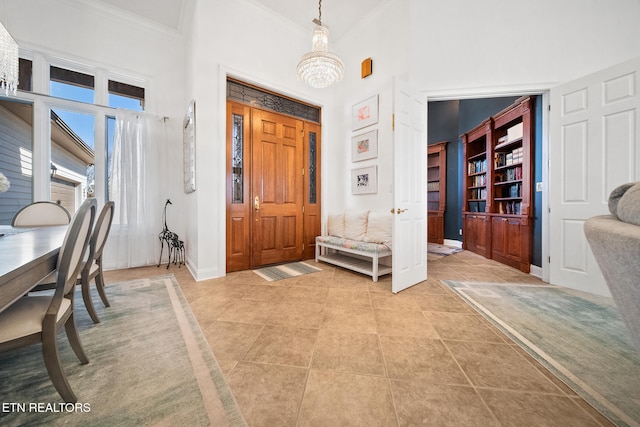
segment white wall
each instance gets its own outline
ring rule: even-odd
[[[187,235],[187,241],[191,242],[191,249],[186,249],[189,267],[197,279],[219,276],[225,274],[225,183],[226,125],[225,119],[226,105],[226,77],[229,75],[323,107],[323,156],[328,133],[334,123],[326,118],[332,116],[331,92],[309,88],[298,81],[294,70],[299,58],[311,48],[312,16],[309,20],[308,30],[277,15],[251,1],[241,0],[232,2],[217,0],[198,0],[195,7],[188,58],[188,67],[191,86],[189,90],[191,97],[196,100],[196,191],[188,197],[188,220],[190,224]]]
[[[169,117],[167,124],[167,146],[158,145],[158,149],[170,151],[169,157],[177,160],[157,179],[162,180],[165,193],[160,196],[162,200],[169,198],[173,201],[169,227],[180,235],[184,233],[182,214],[182,122],[187,106],[185,99],[186,78],[185,57],[186,53],[185,40],[179,33],[160,26],[156,26],[121,12],[113,12],[98,3],[78,0],[24,0],[18,1],[0,0],[0,19],[18,43],[21,52],[34,57],[34,77],[37,72],[46,72],[47,61],[94,74],[145,87],[146,111],[161,116]],[[45,92],[49,82],[46,78],[34,82],[34,90]],[[104,139],[99,130],[105,128],[96,122],[96,150],[100,150],[99,141]],[[99,170],[96,164],[96,176],[103,176],[104,170]],[[42,125],[36,116],[35,129],[40,129]],[[156,218],[158,226],[158,232],[162,229],[161,218]],[[36,134],[35,147],[42,143]],[[36,160],[33,167],[39,167]]]
[[[435,1],[411,0],[410,25],[412,30],[410,40],[410,67],[411,81],[417,88],[435,96],[454,97],[458,95],[498,94],[520,88],[524,90],[545,89],[640,55],[640,2],[636,0],[538,0],[534,1],[516,0],[463,0]]]
[[[330,193],[334,196],[323,198],[325,212],[341,211],[345,209],[358,210],[389,211],[393,206],[393,146],[391,125],[392,113],[392,82],[394,77],[407,79],[409,59],[408,50],[409,29],[408,24],[409,0],[393,0],[383,4],[368,15],[342,39],[336,47],[336,52],[345,61],[346,74],[344,80],[335,86],[336,104],[341,108],[335,112],[339,115],[329,118],[340,125],[330,129],[332,138],[322,144],[324,149],[328,154],[332,173],[323,173],[323,189],[325,194]],[[354,131],[352,129],[352,109],[354,105],[374,95],[379,95],[379,120],[377,124]],[[351,142],[353,137],[373,129],[378,129],[378,158],[357,162],[352,162]],[[351,194],[351,170],[374,165],[378,166],[377,194],[355,195]],[[361,79],[361,61],[370,57],[373,62],[373,74],[365,79]]]
[[[167,196],[173,200],[172,228],[185,237],[189,267],[198,279],[224,274],[225,221],[225,81],[227,73],[323,107],[322,161],[323,167],[323,212],[359,207],[384,210],[390,208],[392,183],[390,129],[391,81],[393,76],[407,77],[413,86],[433,96],[457,96],[463,94],[497,94],[515,89],[542,89],[639,55],[640,49],[640,3],[636,0],[564,0],[560,2],[552,0],[454,0],[443,2],[416,0],[390,0],[363,17],[364,21],[330,47],[346,64],[346,78],[334,87],[322,90],[311,89],[297,81],[294,70],[300,56],[310,50],[311,22],[307,28],[279,17],[251,0],[195,0],[192,24],[186,37],[103,8],[78,0],[0,0],[1,19],[22,47],[144,80],[148,89],[148,111],[169,117],[169,147],[173,158],[178,159],[174,169],[165,175]],[[351,106],[373,94],[380,93],[379,158],[363,164],[379,164],[379,192],[372,196],[351,196],[349,183],[351,160]],[[196,99],[196,192],[186,196],[182,191],[182,121],[189,99]],[[360,62],[367,57],[373,58],[373,76],[360,80]]]

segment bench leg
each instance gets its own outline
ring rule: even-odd
[[[377,282],[378,280],[378,255],[377,253],[373,255],[372,260],[373,265],[372,266],[372,276],[373,282]]]

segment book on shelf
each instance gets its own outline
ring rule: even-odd
[[[505,201],[498,204],[498,213],[503,214],[511,214],[520,215],[521,211],[522,201]]]
[[[486,182],[487,178],[486,179],[486,174],[482,175],[476,175],[472,177],[472,187],[477,187],[486,186]]]
[[[486,206],[486,201],[485,201],[479,200],[481,201],[469,201],[469,211],[472,212],[485,212]]]
[[[468,164],[468,174],[472,174],[486,172],[487,163],[486,162],[486,157],[485,159],[481,159],[469,161]]]
[[[486,199],[487,193],[487,192],[486,188],[474,188],[469,190],[469,199],[473,200]]]
[[[509,152],[496,152],[494,155],[494,167],[498,168],[522,163],[523,159],[523,147],[518,147]]]
[[[427,187],[428,191],[439,191],[440,187],[440,182],[438,181],[434,181],[432,182],[428,182],[428,186]]]

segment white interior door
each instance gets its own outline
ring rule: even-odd
[[[640,58],[638,58],[551,89],[550,141],[549,149],[550,207],[550,283],[603,295],[611,295],[586,240],[583,229],[584,221],[593,216],[608,213],[608,198],[611,191],[619,185],[638,180],[640,176],[640,151],[638,147],[640,140],[640,103],[639,88]]]
[[[396,293],[425,280],[427,276],[427,208],[426,198],[427,131],[427,106],[426,97],[410,88],[406,82],[394,78],[393,94],[394,129],[393,133],[394,155],[394,206],[392,274],[392,291]]]

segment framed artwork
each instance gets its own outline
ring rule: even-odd
[[[184,182],[184,189],[185,193],[189,193],[194,192],[196,188],[195,177],[195,101],[191,100],[185,116],[183,124],[183,160]]]
[[[367,99],[352,106],[352,130],[357,130],[369,126],[378,122],[378,95],[375,95]]]
[[[369,159],[376,158],[378,154],[377,129],[352,137],[352,161],[355,162]]]
[[[351,174],[352,188],[352,194],[371,194],[377,192],[377,166],[364,167],[366,168],[353,169]]]

